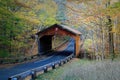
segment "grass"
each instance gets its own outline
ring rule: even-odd
[[[76,80],[75,78],[77,77],[74,77],[74,76],[69,76],[69,75],[66,75],[66,72],[69,72],[70,70],[74,68],[75,65],[76,67],[80,65],[84,65],[89,62],[88,60],[79,60],[79,59],[72,60],[72,61],[60,67],[57,68],[57,69],[55,69],[46,73],[38,76],[36,80],[73,80],[73,79]],[[63,79],[64,76],[64,79]],[[77,63],[77,64],[76,63]],[[66,76],[65,75],[66,75]]]
[[[118,61],[117,60],[112,62],[111,60],[99,61],[95,61],[83,60],[75,59],[70,62],[64,65],[63,66],[48,72],[48,73],[43,74],[38,76],[36,80],[120,80],[120,62]]]

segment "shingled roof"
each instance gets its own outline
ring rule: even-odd
[[[45,29],[44,29],[37,33],[37,35],[38,35],[52,28],[56,27],[64,30],[76,35],[80,35],[81,33],[81,32],[72,28],[65,25],[55,24],[51,26]]]

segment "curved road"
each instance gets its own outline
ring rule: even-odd
[[[0,80],[8,80],[8,77],[21,73],[31,69],[35,69],[34,68],[42,66],[52,62],[56,62],[55,61],[63,59],[68,56],[72,53],[74,52],[74,40],[70,40],[70,42],[66,48],[65,50],[57,52],[54,52],[55,55],[49,57],[43,60],[38,60],[33,62],[23,63],[25,64],[20,64],[10,68],[0,69]]]

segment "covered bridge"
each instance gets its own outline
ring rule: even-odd
[[[52,38],[54,35],[69,36],[73,38],[74,38],[75,42],[75,56],[78,57],[80,52],[80,46],[81,42],[80,44],[81,40],[80,42],[81,39],[80,38],[81,34],[82,33],[69,27],[64,25],[55,24],[37,33],[38,37],[39,35],[38,43],[39,41],[38,46],[39,44],[38,52],[41,53],[39,52],[50,50],[52,47]]]

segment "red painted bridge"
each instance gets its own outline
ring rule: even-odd
[[[39,52],[38,50],[39,54],[41,54],[39,53],[49,50],[53,49],[52,48],[52,38],[54,35],[69,36],[75,40],[75,46],[74,44],[75,50],[75,56],[78,57],[80,52],[80,48],[81,40],[80,42],[81,38],[80,40],[81,36],[81,32],[80,32],[77,30],[71,28],[67,26],[63,25],[61,25],[55,24],[51,26],[50,27],[43,30],[37,33],[37,34],[39,37],[39,45],[38,43],[39,47]]]

